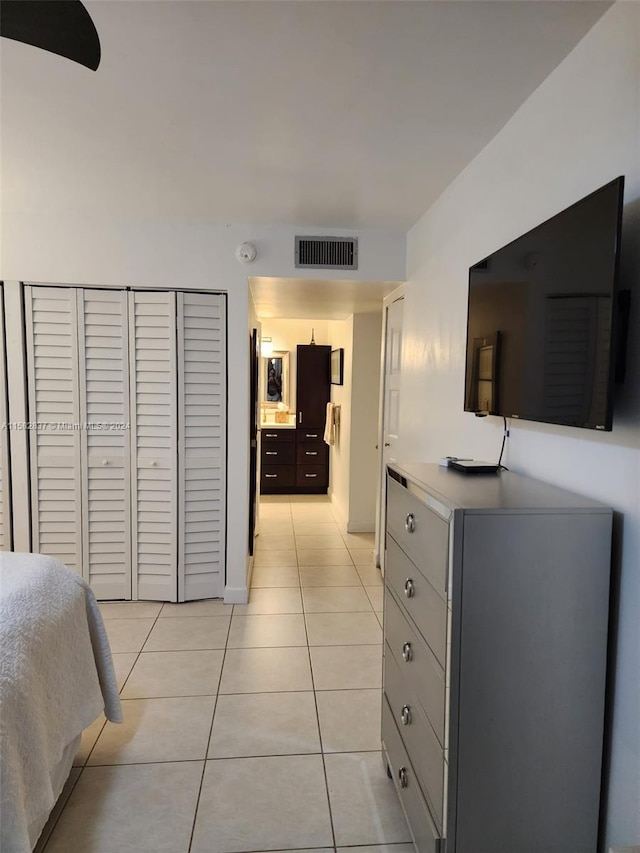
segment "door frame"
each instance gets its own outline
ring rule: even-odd
[[[407,284],[403,283],[383,299],[382,318],[381,347],[380,384],[378,426],[378,477],[376,503],[375,530],[375,548],[374,553],[375,563],[381,570],[384,576],[384,559],[385,545],[384,532],[386,524],[385,498],[386,494],[386,477],[384,457],[385,404],[388,310],[391,304],[406,297],[407,289]]]

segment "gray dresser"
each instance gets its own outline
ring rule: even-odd
[[[419,853],[596,853],[597,844],[603,740],[612,510],[581,497],[509,471],[496,475],[470,475],[428,464],[402,466],[394,464],[388,468],[384,617],[384,684],[382,734],[384,752]]]

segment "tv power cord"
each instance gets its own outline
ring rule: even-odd
[[[505,447],[506,440],[510,434],[510,430],[508,426],[506,417],[503,417],[504,424],[503,433],[502,443],[499,457],[497,465],[498,470],[503,470],[507,471],[509,470],[506,466],[502,465],[502,460]]]

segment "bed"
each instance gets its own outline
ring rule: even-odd
[[[69,774],[82,732],[103,710],[108,720],[121,722],[120,700],[105,628],[94,596],[84,580],[53,558],[36,554],[0,553],[0,850],[4,853],[29,853],[35,844]]]

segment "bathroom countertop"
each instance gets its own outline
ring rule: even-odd
[[[293,423],[288,423],[266,422],[261,422],[260,427],[262,430],[267,429],[295,429],[297,424]]]

